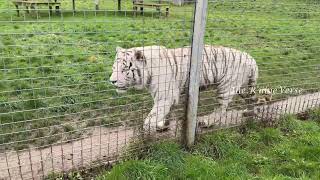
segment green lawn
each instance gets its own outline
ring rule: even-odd
[[[284,117],[279,121],[277,126],[264,128],[262,126],[253,123],[248,126],[230,130],[224,130],[200,136],[197,143],[191,151],[185,151],[180,148],[178,144],[170,141],[161,142],[153,145],[147,150],[142,159],[137,160],[134,155],[130,160],[122,162],[114,167],[111,171],[106,172],[97,177],[98,180],[111,179],[119,179],[123,180],[128,179],[280,179],[320,179],[320,174],[319,170],[320,166],[320,110],[309,113],[307,120],[299,120],[293,116]]]
[[[149,111],[152,101],[148,93],[131,90],[128,94],[118,95],[106,81],[111,73],[111,67],[117,46],[128,47],[159,44],[172,48],[190,45],[191,34],[193,5],[187,5],[180,7],[172,7],[169,19],[159,15],[153,12],[146,12],[145,16],[132,17],[131,11],[131,0],[124,1],[123,9],[128,11],[118,13],[113,11],[116,6],[113,1],[104,1],[100,8],[105,11],[96,13],[91,11],[94,7],[91,1],[78,1],[77,6],[77,11],[75,15],[71,12],[71,1],[63,1],[62,14],[48,17],[48,12],[44,8],[38,14],[23,15],[17,18],[13,6],[10,1],[0,1],[0,70],[0,149],[7,148],[23,149],[32,146],[42,146],[75,138],[87,133],[92,126],[116,126],[121,120],[130,125],[137,125]],[[319,34],[320,20],[320,5],[314,1],[296,0],[282,0],[275,2],[271,0],[246,0],[239,2],[210,2],[205,43],[234,47],[248,52],[257,60],[260,70],[259,86],[279,87],[279,85],[303,88],[306,92],[319,90],[319,76],[320,38]],[[199,104],[207,106],[200,109],[202,114],[212,110],[213,101],[203,94],[204,100]],[[278,95],[282,97],[287,95]]]

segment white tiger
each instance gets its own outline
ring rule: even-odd
[[[171,107],[179,102],[180,93],[184,90],[188,82],[189,72],[189,65],[191,52],[191,48],[187,47],[172,49],[168,49],[162,46],[148,46],[146,47],[135,47],[130,49],[116,48],[116,54],[115,61],[113,65],[113,72],[110,78],[110,82],[117,88],[118,92],[124,91],[131,87],[138,89],[147,88],[154,100],[153,108],[147,117],[144,122],[144,129],[148,130],[160,130],[165,128],[165,117],[170,111]],[[215,84],[218,92],[218,101],[220,104],[220,110],[225,111],[236,93],[235,89],[254,87],[258,76],[258,68],[254,59],[246,53],[235,49],[225,47],[206,45],[203,52],[203,59],[200,84],[202,86],[206,86],[210,84]],[[210,126],[210,124],[205,124],[205,126]]]

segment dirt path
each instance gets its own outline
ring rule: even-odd
[[[128,146],[130,142],[136,139],[137,135],[136,130],[131,127],[125,127],[107,128],[99,127],[94,129],[91,136],[82,138],[71,143],[65,143],[53,145],[49,147],[41,149],[30,149],[32,150],[18,152],[12,151],[4,153],[0,153],[0,179],[10,179],[14,180],[25,179],[42,179],[52,172],[57,172],[66,171],[77,168],[87,166],[99,160],[106,161],[113,160],[122,155],[124,148]],[[305,111],[308,109],[320,106],[320,92],[311,94],[298,96],[294,97],[268,105],[256,107],[254,111],[258,112],[258,117],[272,119],[277,118],[283,114],[294,114]],[[205,120],[210,121],[211,124],[219,126],[233,126],[241,123],[241,115],[242,111],[233,110],[224,115],[217,113],[213,113],[203,117],[199,117],[199,120]],[[178,136],[174,133],[177,132],[175,123],[171,123],[170,131],[165,134],[175,136]]]
[[[285,100],[279,101],[266,105],[256,106],[254,111],[258,119],[260,119],[268,121],[273,120],[278,118],[284,114],[295,114],[306,111],[306,110],[320,106],[320,92],[310,94],[292,97]],[[223,114],[220,112],[215,112],[206,116],[198,117],[198,121],[204,122],[207,124],[212,125],[218,128],[225,127],[235,126],[240,124],[246,119],[242,118],[243,110],[231,110]]]

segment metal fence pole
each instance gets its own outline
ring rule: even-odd
[[[206,22],[207,11],[208,1],[206,0],[196,0],[196,6],[194,18],[194,22],[192,42],[191,60],[190,65],[189,81],[188,100],[186,118],[184,141],[186,147],[191,147],[194,143],[195,139],[196,125],[197,111],[199,91],[200,75],[200,69],[202,62],[202,54],[204,46],[204,38]]]

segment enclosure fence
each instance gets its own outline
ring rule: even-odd
[[[143,154],[149,144],[164,139],[177,140],[187,147],[192,147],[201,134],[215,130],[243,125],[252,120],[273,124],[279,119],[288,114],[299,114],[320,106],[320,3],[315,0],[255,0],[208,0],[188,1],[116,0],[92,1],[62,0],[10,1],[0,0],[0,167],[0,179],[49,179],[60,173],[106,165],[136,154]]]

